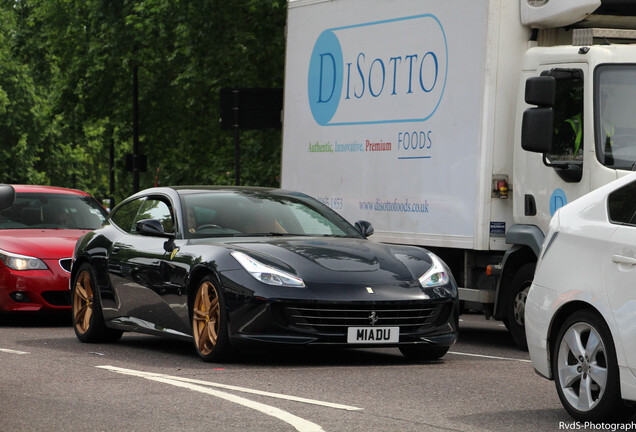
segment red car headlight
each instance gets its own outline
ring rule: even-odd
[[[45,263],[41,260],[37,258],[24,255],[16,254],[5,251],[0,249],[0,260],[2,260],[6,266],[14,270],[20,271],[29,270],[44,270],[48,269]]]

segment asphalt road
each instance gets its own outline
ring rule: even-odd
[[[572,425],[572,420],[561,407],[553,383],[539,377],[534,372],[527,353],[517,350],[502,324],[476,315],[464,315],[460,324],[460,340],[441,361],[426,363],[407,362],[396,349],[313,350],[252,352],[242,355],[231,364],[206,364],[198,359],[191,344],[148,336],[127,333],[116,344],[82,344],[76,338],[67,320],[11,319],[0,324],[0,431],[321,431],[558,431]]]

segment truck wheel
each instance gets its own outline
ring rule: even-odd
[[[535,263],[526,263],[519,268],[512,280],[508,297],[507,312],[507,316],[508,328],[515,343],[521,350],[527,350],[527,344],[525,330],[525,306],[527,295],[533,279],[535,267]]]

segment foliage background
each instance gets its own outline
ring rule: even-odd
[[[153,187],[157,176],[160,185],[193,184],[234,184],[234,155],[233,132],[219,129],[219,89],[226,87],[283,87],[286,0],[0,0],[0,183],[45,184],[83,189],[101,198],[109,196],[109,150],[112,140],[115,150],[115,181],[114,198],[117,203],[132,192],[132,173],[125,171],[125,155],[132,152],[132,67],[136,62],[139,72],[140,151],[148,156],[148,170],[140,176],[140,188]],[[281,136],[278,130],[241,131],[241,185],[279,186]]]

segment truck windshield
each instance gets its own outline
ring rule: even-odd
[[[599,65],[595,71],[595,91],[594,95],[595,113],[595,131],[596,153],[598,160],[605,166],[616,169],[632,170],[636,164],[636,65],[630,64],[615,65]]]

